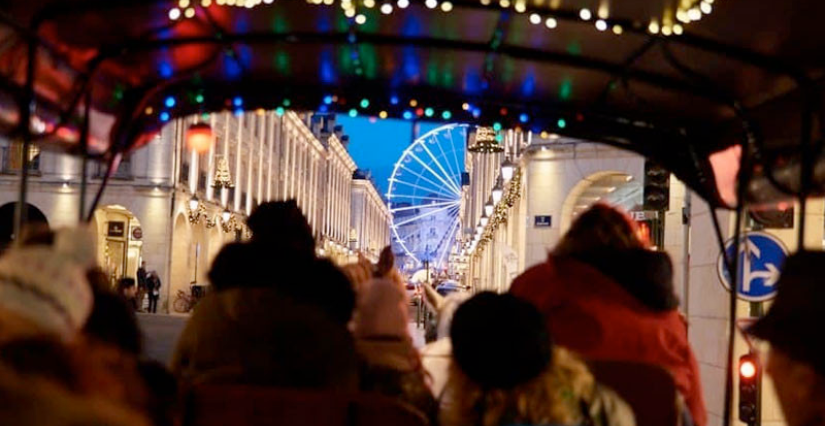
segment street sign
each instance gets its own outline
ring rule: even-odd
[[[657,219],[659,216],[659,211],[641,210],[643,211],[632,211],[628,212],[628,213],[632,220],[639,222],[644,221]]]
[[[738,276],[736,288],[738,299],[754,302],[769,300],[775,297],[777,283],[788,252],[783,243],[775,236],[762,232],[750,232],[743,236],[739,251]],[[724,256],[720,253],[717,268],[720,280],[725,288],[730,291],[731,287],[730,276],[724,262]],[[725,244],[725,250],[731,259],[735,254],[734,239],[730,239]]]
[[[551,227],[552,225],[552,217],[548,215],[543,215],[539,216],[535,216],[534,219],[534,227]]]

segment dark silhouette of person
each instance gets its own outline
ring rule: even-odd
[[[148,311],[151,313],[157,313],[157,305],[159,300],[160,294],[160,289],[162,284],[160,279],[156,271],[153,271],[148,274],[147,281],[148,284],[147,287],[149,298],[149,306]]]

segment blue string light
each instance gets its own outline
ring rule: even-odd
[[[397,105],[399,103],[399,99],[398,96],[393,95],[390,99],[390,103],[393,105]]]
[[[333,101],[333,97],[330,95],[326,95],[323,100],[324,104],[328,105],[332,103]]]
[[[241,97],[237,96],[233,99],[233,105],[236,107],[241,107],[243,104],[243,100]]]
[[[174,97],[170,96],[165,99],[165,106],[168,108],[172,108],[176,105],[176,101]]]
[[[349,114],[349,116],[353,118],[357,117],[358,113],[358,111],[357,110],[353,108],[354,109],[350,109]]]
[[[560,129],[564,129],[566,126],[566,120],[562,118],[561,118],[557,120],[557,125]]]
[[[525,113],[521,113],[519,116],[519,121],[522,123],[527,123],[529,119],[529,116]]]
[[[445,120],[449,120],[450,119],[452,115],[450,111],[448,110],[444,110],[442,114],[442,118]]]
[[[170,117],[170,115],[169,113],[164,111],[160,113],[159,117],[161,121],[161,122],[165,122],[169,121]]]
[[[404,119],[409,120],[413,118],[413,114],[411,111],[407,110],[405,110],[402,115]]]
[[[279,116],[279,117],[284,115],[285,111],[286,110],[282,107],[277,107],[275,111],[276,115]]]
[[[365,109],[369,107],[370,103],[371,102],[367,99],[365,98],[361,100],[360,104],[361,108],[363,108]]]

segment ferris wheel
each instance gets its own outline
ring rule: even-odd
[[[460,211],[462,180],[464,169],[464,155],[468,126],[460,124],[451,124],[436,128],[417,138],[403,153],[395,165],[390,179],[387,197],[390,210],[393,216],[392,223],[393,242],[397,252],[402,252],[406,256],[405,263],[407,267],[418,268],[425,264],[434,269],[445,269],[451,251],[460,232]]]

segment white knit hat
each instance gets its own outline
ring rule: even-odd
[[[14,313],[36,324],[45,332],[55,334],[67,340],[72,338],[82,327],[90,314],[93,304],[93,297],[91,288],[86,277],[86,271],[94,265],[95,245],[94,238],[88,228],[73,228],[56,231],[53,246],[37,245],[12,248],[0,258],[0,308]]]

